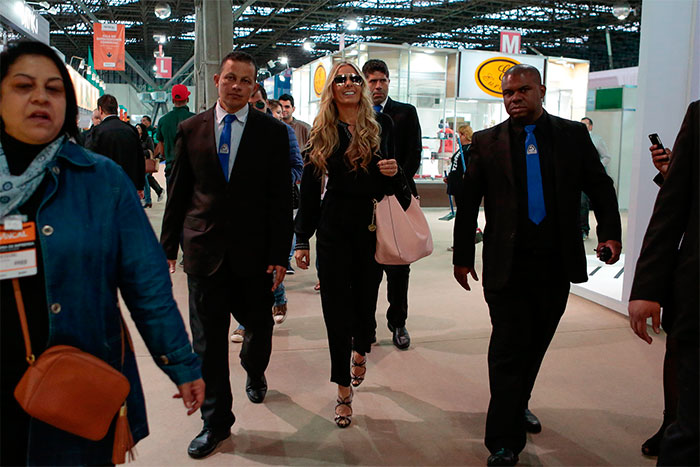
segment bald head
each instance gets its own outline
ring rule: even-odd
[[[538,69],[532,65],[524,64],[519,64],[513,66],[506,71],[502,77],[502,81],[508,77],[512,75],[521,74],[526,75],[532,78],[536,81],[537,85],[542,85],[542,80],[541,75]]]
[[[542,102],[545,95],[546,89],[541,83],[541,76],[538,70],[533,66],[520,64],[512,67],[505,72],[502,81],[502,93],[505,107],[507,112],[515,122],[524,125],[531,124],[541,116],[543,112]]]
[[[100,109],[95,109],[92,114],[91,119],[93,126],[99,125],[101,122],[101,114],[99,110]]]

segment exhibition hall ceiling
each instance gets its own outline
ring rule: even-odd
[[[499,50],[499,32],[504,29],[521,31],[522,45],[526,52],[591,60],[591,71],[610,69],[606,34],[610,40],[613,68],[637,66],[642,0],[619,1],[611,0],[532,1],[528,0],[290,0],[265,1],[234,0],[232,7],[234,14],[234,48],[251,53],[261,66],[276,72],[284,68],[279,62],[279,57],[287,57],[289,66],[296,67],[337,50],[342,37],[346,46],[360,41],[435,47],[492,50]],[[173,57],[173,70],[179,70],[194,54],[195,5],[202,0],[47,0],[30,4],[51,24],[51,43],[67,56],[85,57],[92,42],[92,18],[105,22],[125,24],[126,30],[126,50],[144,70],[150,71],[155,62],[154,53],[158,48],[157,37],[162,38],[165,55]],[[129,82],[137,87],[144,87],[144,80],[128,66],[126,73],[100,72],[105,82]]]

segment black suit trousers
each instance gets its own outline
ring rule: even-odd
[[[387,311],[387,322],[396,328],[404,327],[406,323],[408,312],[408,293],[409,283],[410,265],[382,265],[383,270],[386,274],[387,280],[387,297],[389,304]],[[374,327],[376,328],[376,322]]]
[[[516,254],[510,279],[505,288],[494,291],[485,290],[484,294],[489,308],[492,325],[492,331],[488,353],[489,380],[491,397],[487,415],[485,439],[486,446],[492,453],[501,448],[508,448],[519,454],[526,442],[524,415],[542,361],[565,309],[570,285],[558,261],[551,256],[541,253]]]
[[[194,349],[201,359],[203,379],[206,385],[205,400],[201,408],[201,415],[205,426],[217,431],[224,431],[231,427],[235,419],[232,412],[233,401],[230,383],[229,356],[229,331],[231,314],[245,329],[245,337],[240,353],[241,364],[251,378],[260,378],[264,373],[270,360],[272,331],[274,323],[271,310],[273,304],[272,285],[272,275],[264,273],[254,276],[242,277],[234,276],[229,261],[225,261],[213,275],[208,277],[188,275],[190,322]]]
[[[677,466],[700,465],[700,457],[698,441],[700,437],[699,416],[700,410],[699,404],[700,396],[699,384],[700,348],[697,340],[691,341],[682,340],[677,342],[676,352],[678,368],[677,378],[678,394],[678,407],[676,421],[667,428],[662,439],[658,462],[658,466]]]

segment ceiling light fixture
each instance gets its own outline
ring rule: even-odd
[[[354,31],[358,29],[359,27],[357,20],[351,19],[346,19],[345,21],[345,25],[346,29],[350,31]]]
[[[627,2],[623,2],[621,3],[616,3],[612,9],[612,13],[618,20],[622,21],[626,19],[633,10]]]
[[[170,7],[168,3],[157,3],[154,9],[154,12],[157,18],[164,20],[170,17],[172,13],[171,7]]]
[[[313,51],[315,47],[315,45],[312,41],[308,40],[307,40],[303,42],[303,49],[309,52]]]
[[[280,56],[278,59],[279,63],[286,66],[288,63],[288,57],[286,56]]]

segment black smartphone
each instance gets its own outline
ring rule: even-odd
[[[665,148],[658,135],[658,134],[654,133],[648,135],[649,139],[652,144],[657,146],[657,148],[664,149],[666,149]],[[669,161],[668,156],[665,159],[665,161]],[[664,160],[663,158],[662,161]]]

